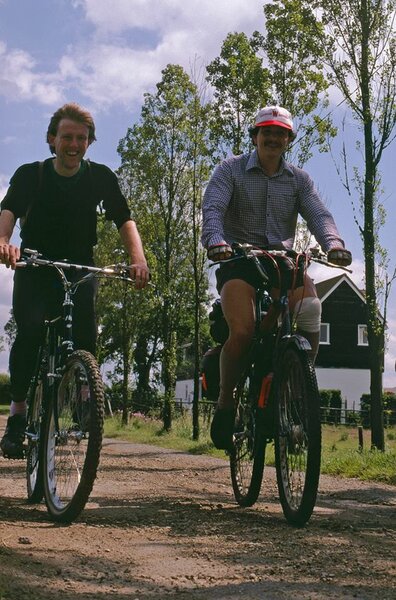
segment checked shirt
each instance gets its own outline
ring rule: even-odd
[[[323,203],[308,173],[296,167],[282,159],[279,171],[273,176],[267,176],[260,166],[256,149],[251,153],[227,159],[217,166],[206,188],[203,204],[203,220],[202,243],[207,248],[212,245],[235,242],[252,244],[262,248],[281,249],[292,249],[294,240],[298,214],[306,221],[308,228],[325,252],[333,248],[344,246],[332,216]]]

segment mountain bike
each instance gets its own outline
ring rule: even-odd
[[[267,444],[273,441],[275,449],[275,465],[280,502],[286,521],[295,526],[301,526],[309,520],[315,505],[320,476],[321,442],[320,402],[315,370],[307,352],[311,347],[307,340],[296,332],[293,318],[289,311],[288,294],[300,270],[304,273],[310,261],[317,262],[339,268],[326,261],[320,253],[300,254],[289,251],[268,251],[255,248],[247,244],[233,244],[233,257],[228,260],[211,263],[217,264],[245,259],[252,261],[256,268],[260,282],[256,289],[255,330],[245,370],[235,389],[235,400],[236,412],[233,439],[233,447],[229,452],[231,479],[235,498],[239,505],[245,507],[252,506],[258,498],[262,484]],[[224,342],[228,334],[224,335],[224,319],[217,305],[217,324],[212,320],[212,331],[222,331],[222,338],[215,341]],[[274,272],[278,280],[280,291],[278,298],[270,297]],[[217,400],[218,387],[212,375],[212,400]],[[221,346],[217,346],[217,357]],[[208,385],[204,377],[203,386]]]
[[[96,478],[102,444],[104,413],[104,386],[98,365],[94,356],[86,350],[74,350],[72,335],[73,313],[73,296],[79,286],[93,278],[106,277],[131,282],[128,265],[116,264],[101,268],[45,259],[35,250],[26,249],[16,268],[53,268],[59,276],[63,289],[63,303],[62,314],[53,319],[45,321],[43,340],[38,353],[36,366],[27,395],[27,420],[24,451],[26,460],[27,494],[29,503],[39,503],[44,496],[49,515],[56,522],[71,522],[82,512],[91,492]],[[66,275],[67,271],[80,273],[82,277],[70,282]]]

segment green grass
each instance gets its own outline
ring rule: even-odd
[[[351,427],[324,425],[322,429],[322,473],[340,476],[357,478],[368,481],[376,481],[396,485],[396,428],[386,429],[385,434],[386,453],[371,450],[370,431],[364,429],[363,450],[359,451],[358,431],[356,427]],[[105,422],[105,433],[106,437],[118,438],[136,443],[151,444],[187,452],[193,454],[205,454],[225,458],[224,452],[215,449],[210,439],[208,422],[200,421],[200,435],[198,441],[192,440],[192,430],[191,417],[187,415],[174,420],[171,432],[164,432],[161,420],[147,418],[141,415],[134,415],[127,426],[123,426],[119,417],[107,418]],[[272,444],[267,447],[266,464],[274,465],[274,453]],[[0,414],[8,414],[8,406],[0,405]]]
[[[370,431],[364,430],[363,450],[359,450],[358,429],[349,427],[324,425],[322,429],[322,473],[340,476],[357,478],[368,481],[376,481],[396,485],[396,428],[385,430],[386,451],[383,453],[370,449]],[[105,422],[105,436],[119,438],[137,443],[151,444],[183,451],[194,454],[206,454],[225,458],[224,452],[215,449],[210,439],[208,423],[201,421],[199,441],[192,440],[192,433],[191,416],[185,416],[174,419],[171,432],[164,432],[161,420],[148,418],[141,415],[133,415],[128,426],[123,426],[119,417],[107,418]],[[274,453],[272,444],[267,447],[266,464],[274,465]]]

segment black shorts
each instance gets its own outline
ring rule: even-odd
[[[270,288],[276,288],[285,290],[302,286],[304,282],[304,272],[305,270],[303,260],[300,261],[297,269],[294,259],[287,257],[276,257],[276,264],[269,257],[261,257],[260,262],[269,278]],[[242,258],[231,262],[226,262],[220,265],[216,272],[216,287],[219,294],[222,288],[226,282],[235,279],[239,279],[244,281],[256,289],[263,285],[263,280],[258,271],[253,261],[245,258]]]

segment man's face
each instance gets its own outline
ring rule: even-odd
[[[279,158],[287,149],[289,142],[289,130],[280,126],[273,125],[269,126],[263,126],[259,127],[258,133],[253,139],[256,145],[260,160]]]
[[[81,123],[68,119],[62,119],[59,123],[56,136],[49,136],[49,142],[55,149],[56,156],[55,163],[57,172],[62,175],[69,176],[78,171],[82,159],[89,145],[89,131],[87,126]]]

